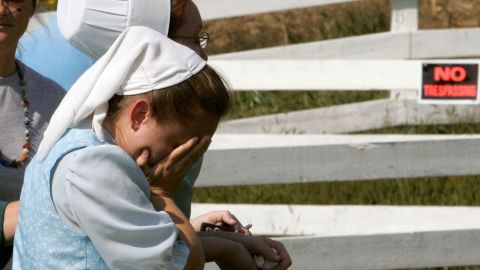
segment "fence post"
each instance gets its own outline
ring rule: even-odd
[[[391,32],[414,32],[418,30],[418,0],[392,0],[391,5]],[[392,90],[390,93],[390,99],[414,99],[418,96],[416,91],[406,91]],[[411,58],[412,54],[411,49],[412,49],[412,45],[411,33],[409,36],[409,49],[408,58]]]
[[[392,0],[391,9],[392,13],[391,20],[391,32],[410,32],[418,30],[418,0]]]

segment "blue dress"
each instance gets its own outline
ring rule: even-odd
[[[148,182],[143,173],[133,160],[118,146],[100,141],[90,129],[71,129],[58,141],[43,161],[34,158],[27,167],[24,184],[21,195],[21,204],[19,218],[14,241],[13,269],[183,269],[188,257],[188,249],[183,241],[177,241],[178,232],[174,223],[166,212],[157,212],[149,201],[150,191]],[[60,216],[53,202],[51,185],[52,177],[56,176],[57,166],[66,156],[76,153],[76,161],[65,176],[69,185],[66,190],[70,208],[71,218],[70,223],[64,222]]]

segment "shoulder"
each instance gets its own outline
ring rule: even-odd
[[[117,187],[126,187],[125,191],[133,187],[138,188],[146,194],[149,194],[150,188],[147,180],[142,171],[132,158],[122,149],[115,145],[106,144],[102,145],[90,146],[74,151],[69,159],[68,171],[76,177],[68,177],[73,181],[80,181],[78,184],[94,181],[97,187],[103,186],[107,188],[113,185]]]
[[[24,73],[25,79],[28,89],[30,93],[35,99],[39,99],[45,101],[51,105],[55,105],[55,109],[66,94],[65,90],[61,86],[51,79],[44,76],[37,72],[31,68],[23,64],[21,64]]]
[[[122,149],[118,146],[110,144],[103,144],[101,145],[89,146],[78,150],[76,156],[76,160],[87,163],[93,163],[98,162],[108,164],[112,166],[117,166],[124,167],[128,168],[136,165],[131,157]]]
[[[118,169],[136,171],[137,168],[141,172],[140,168],[136,165],[132,158],[121,148],[119,146],[108,144],[104,144],[100,145],[90,146],[77,150],[74,161],[78,163],[90,166],[95,165],[102,165],[112,167],[118,167]]]

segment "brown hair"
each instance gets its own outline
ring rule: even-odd
[[[180,120],[190,120],[200,113],[208,113],[220,117],[224,116],[230,110],[232,97],[229,89],[224,79],[210,66],[206,65],[202,70],[188,79],[176,85],[163,89],[132,96],[123,96],[115,95],[109,102],[109,109],[105,121],[116,121],[124,108],[136,100],[143,98],[148,99],[151,105],[153,114],[157,119]]]
[[[184,10],[187,3],[187,1],[192,1],[190,0],[171,0],[171,13],[170,20],[169,29],[168,33],[170,34],[175,27],[181,23],[181,19],[183,15]]]

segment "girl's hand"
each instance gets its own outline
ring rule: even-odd
[[[196,231],[200,231],[201,224],[205,222],[206,223],[215,224],[222,223],[232,227],[236,231],[234,232],[240,233],[246,235],[252,235],[248,228],[244,227],[236,217],[230,212],[226,210],[221,210],[217,211],[212,211],[199,216],[195,218],[190,220],[193,227]]]
[[[218,265],[220,269],[225,270],[248,270],[250,269],[255,270],[257,269],[253,258],[249,252],[241,243],[220,237],[210,236],[206,236],[204,237],[200,236],[200,240],[202,244],[205,256],[206,261],[210,262],[214,261]]]
[[[267,238],[263,238],[263,239],[266,243],[268,245],[273,249],[274,249],[280,258],[277,265],[270,270],[282,270],[287,269],[292,265],[292,261],[286,249],[283,245],[283,244],[277,241]]]
[[[202,232],[201,235],[210,236],[216,236],[232,240],[240,243],[248,250],[252,257],[256,255],[262,255],[264,259],[268,260],[272,262],[278,262],[278,264],[270,270],[283,270],[287,269],[291,266],[292,262],[290,257],[288,253],[283,244],[279,242],[265,237],[251,236],[246,236],[244,235],[226,232]]]
[[[282,270],[286,269],[290,267],[292,263],[291,259],[283,244],[277,241],[268,238],[262,237],[251,236],[247,236],[239,239],[242,244],[247,248],[252,255],[262,255],[266,259],[272,262],[277,262],[278,264],[274,267],[270,270]]]
[[[149,154],[148,150],[144,150],[141,155],[137,158],[136,162],[144,172],[150,183],[152,194],[159,196],[164,196],[172,198],[179,186],[183,178],[191,167],[206,151],[211,141],[211,136],[205,136],[199,140],[198,138],[193,138],[176,148],[164,158],[156,163],[154,166],[149,166],[148,162],[149,158]]]

